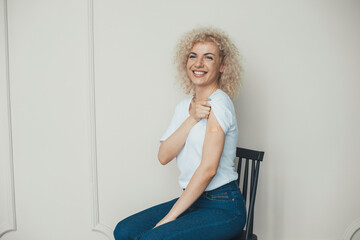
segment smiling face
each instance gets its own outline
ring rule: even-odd
[[[217,83],[221,72],[223,72],[224,68],[224,64],[221,63],[221,59],[219,49],[215,43],[211,42],[199,42],[194,44],[194,45],[190,51],[187,62],[187,74],[190,79],[196,87],[199,86],[203,87],[208,86],[212,86]]]

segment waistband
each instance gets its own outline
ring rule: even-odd
[[[205,191],[206,193],[211,192],[218,191],[216,190],[226,189],[239,188],[237,181],[238,180],[233,180],[235,181],[232,181],[219,187],[212,190],[206,191]]]
[[[203,192],[205,193],[213,192],[215,191],[228,188],[230,189],[233,188],[239,188],[237,180],[233,180],[235,181],[232,181],[219,187],[212,190],[206,191]],[[184,188],[183,190],[185,190]]]

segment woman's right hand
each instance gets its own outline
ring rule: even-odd
[[[190,108],[189,113],[191,117],[192,117],[198,122],[203,118],[208,118],[210,113],[211,107],[208,101],[210,101],[210,99],[208,100],[197,100],[194,98],[193,98],[190,104]]]

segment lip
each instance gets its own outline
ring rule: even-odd
[[[196,78],[200,78],[205,76],[207,73],[206,71],[192,70],[193,74]],[[197,74],[194,72],[201,72],[205,74]]]

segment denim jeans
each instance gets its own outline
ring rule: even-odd
[[[175,220],[159,226],[153,229],[153,228],[170,210],[178,198],[149,208],[126,218],[118,223],[114,231],[114,236],[116,240],[186,240],[224,240],[231,239],[238,235],[242,230],[245,224],[246,218],[246,209],[245,202],[241,194],[240,190],[236,181],[234,181],[210,191],[203,192],[201,196],[184,212]]]

